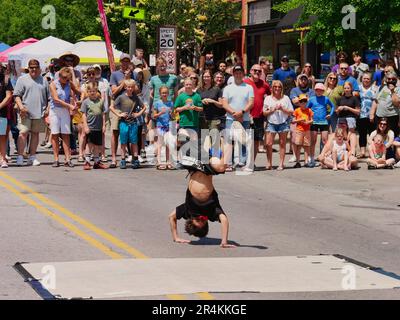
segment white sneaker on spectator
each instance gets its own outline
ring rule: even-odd
[[[23,166],[23,160],[24,160],[22,155],[18,155],[17,158],[16,162],[17,166]]]
[[[8,168],[8,164],[7,163],[4,159],[1,163],[1,168]]]
[[[49,142],[43,147],[48,149],[51,148],[52,148],[52,146],[51,142]]]
[[[142,163],[146,162],[146,159],[144,159],[140,156],[138,156],[138,159],[140,163]]]
[[[396,168],[400,168],[400,160],[393,166]]]
[[[298,160],[296,160],[296,156],[294,154],[289,160],[288,162],[290,163],[294,163]]]
[[[126,161],[131,163],[132,161],[132,156],[129,156]]]
[[[7,161],[11,161],[12,159],[10,156],[6,155],[5,158]]]
[[[27,166],[40,166],[41,163],[35,158],[37,157],[30,157],[28,160],[27,164],[29,165]]]

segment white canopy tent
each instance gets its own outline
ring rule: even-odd
[[[20,63],[21,67],[26,67],[30,59],[35,59],[39,61],[42,68],[48,63],[51,58],[56,58],[71,47],[74,45],[69,42],[62,40],[52,36],[50,36],[33,44],[17,50],[9,54],[9,60],[13,60]]]
[[[80,61],[79,65],[83,66],[94,65],[92,64],[109,65],[105,42],[100,39],[102,38],[95,36],[90,36],[82,39],[70,48],[69,47],[69,51],[80,57]],[[117,64],[119,62],[119,58],[122,52],[116,49],[113,44],[113,49],[114,59]]]

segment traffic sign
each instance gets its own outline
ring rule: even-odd
[[[145,11],[144,9],[140,9],[136,7],[124,7],[123,12],[123,18],[128,19],[135,19],[133,20],[141,21],[145,20]]]
[[[160,27],[159,30],[159,48],[162,50],[175,50],[176,48],[176,28],[174,27]]]
[[[157,36],[158,44],[158,55],[164,57],[167,63],[167,73],[176,73],[177,69],[177,30],[176,26],[159,26],[158,29],[158,38]]]

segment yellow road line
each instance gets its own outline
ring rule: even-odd
[[[77,227],[36,202],[27,196],[23,194],[12,186],[8,184],[1,180],[0,181],[0,185],[17,196],[22,200],[28,204],[34,207],[43,214],[55,220],[74,233],[86,241],[91,245],[98,249],[110,257],[114,259],[122,259],[123,257],[119,254],[113,251],[100,242],[84,232]]]
[[[61,212],[70,218],[93,232],[134,257],[140,259],[148,259],[148,257],[138,250],[132,247],[123,241],[118,239],[109,233],[94,225],[88,221],[82,218],[76,214],[40,194],[29,187],[10,176],[0,171],[0,176],[17,186],[23,190],[29,192],[33,196],[41,201],[45,204]]]
[[[143,253],[98,227],[69,210],[63,207],[57,203],[40,194],[31,188],[19,181],[3,172],[0,172],[0,177],[2,177],[21,189],[27,192],[45,204],[61,212],[76,222],[85,227],[104,239],[138,259],[149,259],[149,257],[143,254]],[[37,208],[39,206],[46,210],[59,219],[63,221],[76,229],[76,227],[44,207],[41,206],[28,197],[13,189],[13,193],[17,192],[36,205],[30,204]],[[210,293],[196,293],[202,300],[211,300],[215,298]],[[177,295],[165,295],[172,300],[186,300],[185,296],[175,294]],[[107,249],[115,255],[114,259],[120,259],[124,257],[112,251],[96,240],[87,235],[89,237],[105,248]],[[83,237],[82,238],[91,243]]]
[[[213,300],[215,299],[210,293],[206,292],[200,292],[195,294],[197,295],[197,296],[203,300]]]

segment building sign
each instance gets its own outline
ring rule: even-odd
[[[177,35],[177,31],[176,26],[163,26],[158,28],[158,54],[166,59],[167,63],[167,72],[175,74],[177,73],[177,45],[176,41]]]
[[[248,25],[253,25],[265,23],[271,19],[271,0],[266,0],[262,1],[258,1],[253,3],[249,3],[249,10]]]
[[[310,26],[303,26],[305,27],[292,28],[294,27],[289,28],[285,28],[281,29],[281,32],[284,33],[288,33],[297,32],[306,31],[310,30]]]

